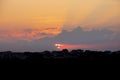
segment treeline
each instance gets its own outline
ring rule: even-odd
[[[0,52],[0,63],[9,63],[7,64],[14,63],[26,63],[24,64],[29,63],[27,64],[31,63],[29,64],[33,63],[42,64],[85,64],[85,63],[89,64],[93,63],[100,64],[102,63],[107,64],[105,63],[110,64],[108,63],[112,64],[110,63],[116,64],[114,63],[120,64],[120,51],[113,51],[115,52],[109,51],[98,51],[84,50],[80,50],[82,49],[69,51],[66,49],[61,50],[63,51],[53,51],[49,52],[51,51],[37,52],[12,52],[10,51]]]

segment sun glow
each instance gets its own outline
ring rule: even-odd
[[[61,44],[55,44],[55,47],[58,49],[62,49],[63,45]]]
[[[55,46],[58,50],[67,49],[71,50],[74,49],[88,49],[94,47],[93,45],[81,44],[55,44]]]

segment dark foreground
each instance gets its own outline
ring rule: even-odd
[[[8,51],[4,52],[0,52],[0,64],[36,64],[38,65],[49,64],[52,65],[50,64],[60,65],[62,64],[69,65],[67,64],[74,65],[72,64],[77,65],[75,64],[79,65],[84,64],[89,65],[94,64],[99,65],[103,64],[104,65],[108,64],[111,65],[119,65],[120,63],[120,51],[113,51],[115,52],[107,51],[96,51],[84,50],[86,51],[82,50],[73,50],[70,52],[66,49],[65,49],[61,51],[56,51],[48,52],[50,51],[38,52],[26,52],[22,53],[18,52],[14,52]]]

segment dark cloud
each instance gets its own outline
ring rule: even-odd
[[[79,27],[73,30],[74,31],[69,31],[63,30],[61,33],[54,37],[46,37],[42,39],[36,40],[30,42],[24,41],[18,41],[11,43],[7,44],[9,43],[0,43],[0,48],[6,50],[10,49],[8,50],[19,51],[38,51],[51,50],[55,50],[56,48],[54,46],[55,43],[70,44],[79,44],[77,45],[81,44],[92,45],[96,45],[96,49],[95,47],[96,50],[97,48],[98,47],[104,50],[105,49],[116,50],[120,49],[119,46],[120,48],[120,39],[119,34],[115,34],[115,33],[109,30],[104,29],[100,30],[93,30],[89,31],[85,31],[81,28]],[[27,30],[28,32],[32,30]],[[47,34],[42,34],[45,35]]]
[[[55,40],[57,40],[64,43],[71,43],[75,44],[88,43],[99,43],[97,42],[101,43],[99,42],[105,42],[109,40],[109,35],[112,34],[113,34],[113,32],[108,30],[95,30],[89,31],[85,31],[81,28],[79,27],[70,32],[63,30],[61,34],[57,35],[55,38]]]

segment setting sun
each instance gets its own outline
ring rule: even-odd
[[[0,0],[0,49],[4,51],[6,50],[21,51],[26,51],[26,50],[30,51],[49,50],[53,50],[57,49],[58,50],[66,49],[87,48],[91,48],[92,46],[92,49],[98,48],[102,44],[103,48],[104,47],[108,46],[106,49],[111,49],[113,50],[117,48],[118,49],[120,45],[120,36],[119,38],[120,30],[120,0]],[[114,44],[115,47],[111,46],[108,45]],[[99,49],[103,49],[102,47]],[[81,28],[76,28],[79,27]],[[93,47],[96,46],[98,47]]]
[[[58,49],[62,49],[63,45],[61,44],[55,44],[55,47]]]

